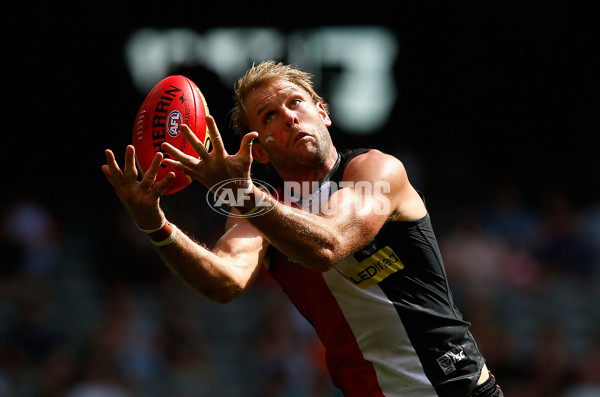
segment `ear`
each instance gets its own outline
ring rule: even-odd
[[[317,106],[319,113],[321,116],[325,125],[325,126],[330,127],[332,124],[332,122],[322,103],[318,101]]]
[[[263,164],[268,164],[270,161],[270,155],[265,149],[258,141],[258,139],[253,140],[252,149],[252,153],[253,159],[254,159]]]

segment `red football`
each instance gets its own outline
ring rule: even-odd
[[[133,128],[133,144],[135,148],[138,167],[144,172],[148,169],[155,154],[160,151],[164,153],[165,157],[170,156],[161,149],[162,142],[167,142],[187,154],[198,157],[195,151],[179,130],[179,124],[187,124],[208,150],[210,142],[206,124],[205,116],[209,114],[206,102],[201,92],[194,82],[184,76],[174,75],[165,78],[156,84],[146,97],[139,110]],[[171,171],[175,172],[176,176],[164,194],[171,194],[179,191],[191,184],[191,178],[178,171],[161,164],[156,180],[161,180]]]

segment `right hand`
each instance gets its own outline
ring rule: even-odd
[[[252,140],[258,136],[258,132],[249,132],[242,139],[238,152],[232,156],[226,150],[220,133],[213,117],[208,115],[206,121],[213,148],[209,153],[203,144],[187,125],[182,124],[179,129],[198,154],[198,158],[188,155],[166,142],[160,147],[173,157],[164,159],[164,164],[169,166],[199,181],[209,189],[213,189],[215,185],[228,180],[247,180],[247,185],[238,187],[245,188],[251,181],[252,147]]]
[[[133,219],[137,226],[143,229],[156,229],[161,225],[165,217],[160,207],[159,202],[160,197],[176,176],[172,171],[160,181],[156,181],[157,172],[163,159],[163,153],[156,153],[150,166],[138,182],[138,171],[135,162],[135,150],[132,145],[128,145],[125,153],[124,170],[121,170],[112,151],[108,149],[105,152],[107,164],[102,166],[102,171],[110,182],[120,200]]]

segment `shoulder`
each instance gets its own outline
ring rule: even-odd
[[[343,180],[357,182],[368,182],[375,192],[380,192],[389,204],[390,213],[396,220],[409,221],[419,219],[426,215],[426,209],[421,197],[411,184],[403,163],[396,157],[377,150],[371,150],[357,156],[349,162],[344,173]]]
[[[399,182],[407,178],[406,171],[403,164],[398,158],[375,149],[372,149],[357,156],[350,160],[344,172],[343,180],[357,180],[361,178],[368,180],[391,180]]]

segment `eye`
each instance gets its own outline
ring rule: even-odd
[[[275,116],[275,112],[273,111],[269,111],[264,114],[264,121],[266,122],[271,121],[273,120]]]

